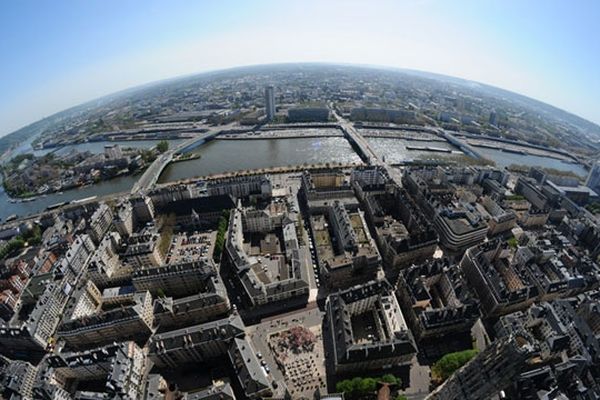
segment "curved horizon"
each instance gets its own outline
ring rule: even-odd
[[[600,13],[600,3],[586,0],[575,7],[570,3],[538,0],[523,2],[517,0],[473,2],[466,0],[447,2],[430,0],[410,1],[376,0],[367,7],[359,0],[320,2],[316,0],[281,2],[274,0],[206,2],[175,0],[169,2],[132,0],[125,3],[96,0],[81,2],[60,1],[44,3],[26,0],[5,4],[0,15],[0,51],[6,58],[0,69],[0,137],[42,119],[83,103],[140,85],[187,75],[250,65],[299,62],[344,63],[423,71],[485,84],[529,97],[599,124],[600,62],[600,26],[596,23]]]
[[[42,121],[85,105],[114,97],[126,96],[136,91],[155,86],[165,85],[169,83],[202,76],[206,75],[237,71],[242,71],[246,69],[276,67],[290,67],[304,65],[308,65],[328,67],[334,66],[361,69],[367,69],[383,71],[390,71],[412,75],[421,74],[430,75],[429,79],[434,78],[459,81],[463,84],[474,84],[509,93],[552,108],[570,115],[592,124],[600,130],[600,124],[579,115],[570,111],[536,98],[504,88],[483,82],[479,82],[461,77],[448,75],[432,71],[412,69],[388,65],[361,64],[341,62],[316,61],[306,62],[298,61],[300,62],[281,62],[241,65],[211,70],[201,71],[183,74],[156,80],[146,82],[127,87],[83,101],[33,121],[7,134],[0,136],[0,138],[8,136],[18,132]]]

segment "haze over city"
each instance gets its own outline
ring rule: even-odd
[[[567,2],[561,1],[377,1],[366,4],[361,1],[257,1],[252,3],[228,0],[219,2],[162,1],[11,2],[3,5],[0,15],[0,51],[5,61],[0,66],[0,135],[4,135],[38,119],[88,100],[137,85],[182,75],[235,66],[283,62],[327,62],[364,64],[423,70],[490,84],[538,99],[598,123],[600,78],[597,72],[600,61],[600,28],[597,23],[600,13],[600,5],[594,1]]]

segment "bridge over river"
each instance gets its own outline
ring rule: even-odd
[[[232,129],[237,126],[233,123],[229,123],[231,124],[212,127],[205,132],[181,143],[177,146],[168,150],[157,157],[150,166],[146,169],[142,175],[134,185],[131,190],[132,194],[147,190],[156,184],[163,170],[173,159],[175,155],[187,152],[207,141],[212,139],[221,133]]]

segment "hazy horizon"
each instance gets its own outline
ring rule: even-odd
[[[594,22],[600,14],[600,4],[585,0],[576,7],[559,1],[505,2],[486,1],[478,3],[463,1],[449,3],[426,0],[403,2],[379,1],[368,7],[357,1],[319,3],[315,1],[282,3],[266,0],[250,4],[234,1],[206,4],[182,1],[168,2],[66,2],[46,4],[26,1],[3,6],[0,49],[10,62],[3,63],[0,72],[5,78],[0,87],[0,136],[4,136],[41,119],[67,109],[117,92],[160,81],[236,67],[285,63],[318,63],[415,70],[486,84],[532,98],[600,125],[600,78],[597,73],[600,56],[600,28]]]
[[[44,119],[81,106],[115,96],[126,96],[131,92],[160,85],[206,75],[222,73],[232,71],[259,68],[263,68],[283,66],[290,66],[311,65],[327,67],[328,66],[341,66],[355,68],[362,68],[385,71],[390,71],[408,74],[422,74],[436,76],[443,79],[452,80],[458,79],[468,83],[472,83],[480,85],[485,85],[495,89],[507,91],[518,96],[523,96],[534,101],[553,107],[557,108],[565,112],[576,116],[594,124],[600,129],[600,124],[576,114],[539,99],[496,86],[459,77],[442,74],[430,71],[409,69],[392,66],[380,65],[358,64],[338,62],[300,62],[271,63],[263,64],[242,65],[183,74],[166,78],[142,83],[120,89],[115,91],[82,101],[30,122],[25,125],[5,134],[0,134],[0,138],[15,132],[16,132]]]

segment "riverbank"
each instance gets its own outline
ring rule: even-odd
[[[9,215],[12,222],[18,219],[18,223],[29,220],[35,220],[41,214],[48,211],[58,211],[64,208],[78,204],[84,204],[89,202],[118,200],[129,195],[129,190],[126,182],[125,185],[120,184],[114,186],[115,193],[99,193],[94,195],[88,192],[81,192],[79,196],[72,197],[71,195],[75,194],[79,191],[74,190],[64,194],[62,201],[49,202],[53,200],[49,195],[46,200],[46,205],[26,214],[13,213],[1,216],[7,223]],[[199,180],[213,180],[230,177],[243,176],[250,176],[264,174],[289,173],[299,173],[306,170],[316,170],[324,168],[349,168],[361,165],[363,163],[323,163],[304,165],[294,165],[279,167],[264,168],[249,170],[232,171],[225,173],[213,174],[209,175],[192,177],[180,180],[156,185],[160,187],[172,186],[172,185],[192,183]],[[0,191],[0,202],[5,193]],[[2,209],[0,214],[4,214],[6,210]]]
[[[344,137],[319,137],[273,140],[262,138],[258,140],[215,140],[207,142],[169,164],[159,178],[159,185],[165,185],[176,182],[197,179],[193,177],[211,176],[215,177],[239,174],[249,170],[265,173],[281,171],[294,165],[293,171],[329,165],[351,165],[360,164],[361,160]],[[140,168],[136,174],[122,175],[90,185],[77,187],[61,192],[48,193],[34,196],[31,200],[10,202],[11,197],[0,187],[0,201],[4,206],[0,211],[0,217],[4,220],[9,216],[16,215],[21,216],[34,215],[50,207],[97,196],[99,199],[114,193],[129,193],[139,179]],[[423,141],[413,142],[408,139],[394,139],[371,137],[367,139],[373,150],[387,162],[394,165],[445,164],[456,163],[462,157],[455,146],[447,142],[435,141]],[[495,161],[498,168],[516,164],[545,167],[574,172],[579,176],[585,176],[586,172],[581,165],[562,162],[556,159],[503,152],[496,149],[480,148],[479,150],[483,157]],[[442,152],[433,152],[424,150],[408,150],[413,145],[449,149]],[[99,151],[103,151],[103,146],[94,143]],[[466,163],[468,157],[459,162]]]
[[[102,152],[96,153],[75,150],[58,152],[51,152],[38,156],[32,153],[24,153],[14,157],[3,165],[1,169],[4,192],[13,203],[18,200],[24,201],[41,196],[70,190],[93,185],[124,176],[135,176],[145,169],[160,154],[168,149],[167,141],[161,141],[151,148],[123,149],[117,145],[104,148]]]
[[[535,150],[536,149],[531,150],[526,147],[515,146],[511,146],[499,144],[489,144],[484,142],[472,140],[467,139],[466,142],[470,145],[476,148],[483,148],[497,150],[508,153],[518,154],[523,155],[527,155],[552,158],[558,160],[560,160],[564,162],[575,163],[573,159],[557,153],[553,153],[549,151]]]
[[[281,139],[292,139],[315,138],[340,137],[344,136],[343,132],[337,127],[335,128],[322,128],[318,129],[312,128],[305,128],[273,129],[267,130],[269,129],[254,130],[249,132],[227,133],[218,135],[215,139],[222,140],[258,140]]]
[[[423,141],[428,142],[446,142],[446,140],[442,138],[431,136],[433,137],[416,137],[407,135],[395,134],[388,134],[384,133],[380,134],[371,133],[361,135],[366,138],[376,138],[395,139],[402,140],[419,142]]]
[[[422,151],[444,153],[452,153],[452,149],[443,148],[428,146],[405,146],[407,150],[416,151]]]
[[[4,175],[2,177],[2,188],[7,198],[9,203],[14,204],[31,202],[48,196],[49,195],[62,195],[66,192],[74,191],[93,186],[103,182],[108,182],[115,179],[128,176],[133,177],[141,174],[147,167],[146,167],[132,171],[118,173],[109,177],[97,180],[93,180],[84,182],[80,182],[67,186],[62,186],[59,188],[49,188],[42,192],[27,192],[20,194],[13,193],[6,187]]]
[[[342,132],[335,133],[319,134],[316,133],[312,134],[287,134],[280,132],[262,132],[264,133],[250,134],[228,134],[220,135],[215,138],[217,140],[267,140],[288,139],[311,138],[341,137],[344,137]]]
[[[498,148],[482,147],[477,150],[485,157],[495,161],[497,166],[501,168],[508,167],[512,165],[523,165],[529,167],[550,168],[561,171],[569,171],[574,173],[584,180],[588,173],[586,168],[581,164],[575,163],[571,161],[566,161],[551,157],[502,151]]]
[[[464,138],[466,142],[475,147],[484,147],[494,149],[499,149],[520,154],[544,157],[551,157],[563,161],[580,163],[576,156],[563,150],[540,145],[536,145],[531,143],[503,138],[498,138],[491,136],[470,134],[463,132],[455,133],[455,135]]]
[[[180,184],[188,184],[200,180],[216,180],[225,178],[251,176],[266,174],[273,174],[296,173],[313,170],[317,170],[325,168],[349,168],[363,165],[363,162],[355,163],[337,163],[323,163],[303,165],[294,165],[274,167],[269,167],[257,169],[232,171],[224,173],[219,173],[202,176],[197,176],[176,181],[171,181],[167,183],[159,184],[158,187],[162,187]]]
[[[94,185],[84,186],[62,192],[51,193],[46,195],[38,196],[29,201],[23,202],[18,201],[10,202],[10,198],[0,186],[0,202],[3,206],[0,210],[0,219],[6,221],[7,217],[15,215],[21,218],[28,218],[33,217],[44,211],[49,207],[56,206],[60,204],[68,204],[96,197],[98,199],[112,196],[121,197],[128,194],[128,193],[138,177],[129,175],[118,177],[109,181],[103,181]]]

